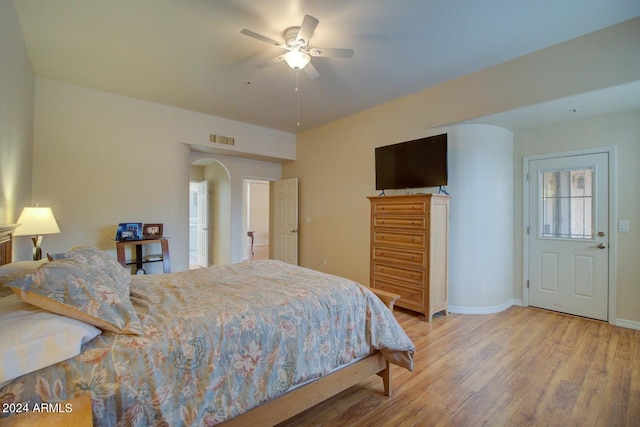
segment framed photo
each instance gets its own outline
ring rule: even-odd
[[[163,234],[163,224],[144,224],[143,231],[144,229],[143,233],[144,239],[157,239],[162,238]]]
[[[142,223],[120,223],[117,230],[116,236],[116,240],[119,241],[142,240]]]

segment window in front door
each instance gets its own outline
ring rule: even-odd
[[[546,238],[592,240],[594,227],[593,222],[593,168],[583,169],[540,171],[541,189],[542,191],[539,200],[540,217],[539,238]]]

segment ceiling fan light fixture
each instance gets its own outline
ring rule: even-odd
[[[304,52],[296,48],[295,48],[284,54],[284,58],[287,63],[292,69],[297,70],[303,69],[310,61],[310,56]]]

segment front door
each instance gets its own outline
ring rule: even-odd
[[[273,229],[273,241],[272,258],[296,265],[298,264],[298,178],[292,178],[273,182],[271,192],[273,199],[272,207]]]
[[[606,321],[608,317],[608,283],[609,245],[608,192],[609,188],[608,153],[589,154],[533,160],[529,160],[529,245],[529,305],[552,310]]]

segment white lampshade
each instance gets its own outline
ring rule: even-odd
[[[303,69],[310,61],[310,56],[296,48],[295,48],[284,54],[284,58],[288,65],[293,69]]]
[[[14,232],[14,236],[38,236],[48,234],[54,234],[61,233],[52,211],[50,207],[25,207],[17,221],[19,225]]]

